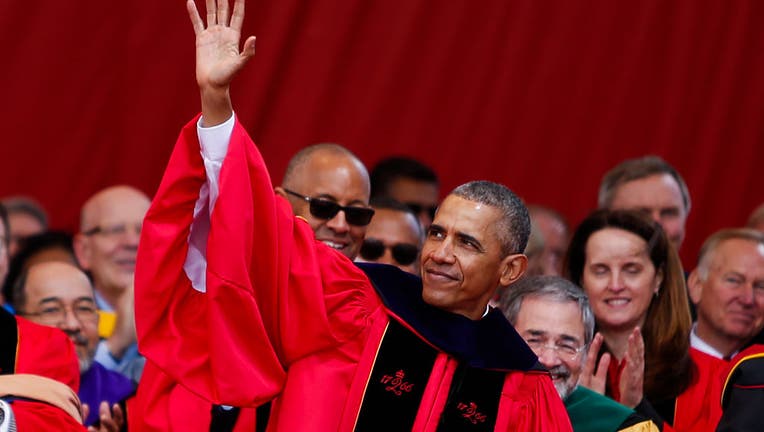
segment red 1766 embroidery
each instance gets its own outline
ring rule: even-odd
[[[393,392],[396,396],[400,396],[403,392],[411,392],[414,386],[413,382],[412,384],[404,381],[405,374],[403,370],[398,370],[394,376],[389,375],[385,375],[381,378],[380,382],[383,384],[390,384],[384,389],[387,391]]]
[[[473,402],[466,404],[461,402],[457,404],[457,408],[461,413],[462,417],[468,420],[473,424],[482,423],[486,421],[486,415],[481,413],[477,411],[477,405]]]

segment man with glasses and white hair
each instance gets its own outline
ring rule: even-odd
[[[143,192],[132,187],[121,185],[106,188],[98,192],[86,201],[81,210],[80,232],[74,237],[74,247],[78,262],[91,276],[95,290],[95,296],[98,308],[102,311],[99,333],[105,339],[99,344],[95,359],[108,368],[117,371],[138,382],[144,363],[137,350],[134,317],[134,277],[136,257],[142,222],[151,202]]]
[[[594,318],[587,298],[582,290],[569,281],[555,276],[532,276],[523,278],[502,294],[501,309],[538,357],[540,362],[550,371],[555,386],[567,409],[574,431],[578,432],[591,431],[659,431],[655,424],[632,410],[601,394],[579,385],[579,380],[594,333]]]

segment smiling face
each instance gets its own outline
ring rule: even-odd
[[[764,327],[764,246],[753,241],[742,239],[728,239],[720,243],[710,254],[705,271],[696,268],[689,280],[689,288],[692,301],[696,304],[698,313],[697,333],[700,338],[725,354],[738,350]]]
[[[523,298],[514,326],[517,331],[532,348],[542,364],[549,370],[555,387],[563,400],[576,388],[583,363],[583,348],[585,341],[585,329],[581,312],[577,303],[569,301],[560,301],[537,296]],[[575,355],[569,352],[576,351]]]
[[[628,231],[615,228],[605,228],[593,233],[586,242],[585,259],[582,280],[582,286],[589,298],[598,326],[604,330],[613,330],[618,331],[629,330],[644,324],[648,308],[654,295],[659,289],[661,279],[647,253],[647,243],[640,237]]]
[[[142,221],[150,205],[149,198],[136,189],[123,186],[117,186],[98,193],[83,206],[81,232],[75,237],[75,250],[77,257],[83,268],[91,272],[96,288],[105,292],[120,293],[132,286],[134,277],[136,256]]]
[[[98,342],[98,317],[92,287],[86,275],[76,267],[70,264],[58,262],[43,262],[30,267],[24,288],[27,300],[23,306],[24,316],[38,324],[61,328],[73,342],[79,361],[81,373],[86,371],[92,363]]]
[[[453,313],[460,314],[472,319],[479,319],[483,314],[490,298],[499,286],[507,286],[522,275],[525,270],[526,258],[521,254],[502,256],[501,245],[496,230],[501,214],[498,209],[450,194],[442,203],[428,232],[422,252],[421,267],[423,286],[423,298],[427,303]]]
[[[348,154],[330,150],[316,150],[284,184],[284,188],[308,197],[329,200],[344,206],[368,207],[370,191],[368,175],[365,168],[359,161]],[[356,257],[361,246],[367,227],[348,224],[344,211],[340,211],[329,220],[317,218],[310,213],[308,202],[295,196],[284,193],[282,188],[277,188],[277,192],[284,196],[290,201],[294,214],[305,219],[314,231],[316,239],[341,253],[352,260]]]

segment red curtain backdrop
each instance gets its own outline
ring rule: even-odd
[[[370,166],[386,155],[407,154],[431,164],[443,178],[444,192],[465,181],[480,178],[503,182],[530,202],[556,207],[576,223],[596,205],[596,190],[602,174],[620,160],[654,152],[676,166],[687,180],[694,201],[682,254],[689,267],[703,239],[718,228],[741,225],[751,210],[764,200],[764,24],[764,2],[756,0],[611,1],[527,0],[248,0],[244,34],[257,34],[257,54],[234,84],[233,95],[238,114],[263,151],[275,182],[279,182],[288,159],[298,149],[313,142],[334,141],[351,148]],[[104,1],[0,0],[0,38],[3,51],[0,78],[3,87],[0,195],[27,194],[38,198],[51,213],[54,227],[76,229],[80,204],[94,191],[115,183],[130,183],[151,194],[155,190],[178,130],[200,108],[193,73],[193,34],[182,0]]]

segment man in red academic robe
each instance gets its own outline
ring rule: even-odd
[[[764,327],[764,234],[750,229],[725,229],[714,234],[706,240],[700,252],[698,266],[689,276],[688,287],[691,300],[696,305],[698,318],[691,332],[691,356],[697,370],[693,384],[677,398],[675,407],[674,428],[678,431],[714,431],[722,414],[721,399],[722,391],[730,364],[737,362],[739,353]],[[764,345],[753,345],[745,353],[764,352]]]
[[[9,382],[0,380],[0,396],[10,404],[18,431],[50,430],[52,424],[56,431],[84,431],[80,409],[76,391],[79,386],[79,367],[74,347],[65,334],[59,330],[35,324],[22,318],[13,316],[3,308],[0,309],[0,374],[4,377],[19,377],[23,379],[31,375],[43,378],[26,383],[19,381]],[[38,382],[45,379],[55,380],[56,382]],[[59,406],[55,406],[52,402],[60,402]]]
[[[273,399],[269,430],[284,431],[414,430],[419,431],[474,430],[571,431],[567,415],[547,372],[540,367],[536,357],[499,311],[486,306],[498,287],[510,284],[523,274],[527,262],[523,252],[530,228],[527,211],[517,196],[499,184],[473,181],[456,189],[442,202],[422,251],[422,280],[390,266],[369,265],[362,270],[343,255],[317,241],[308,223],[294,216],[287,200],[275,194],[262,158],[241,125],[235,121],[228,92],[230,80],[254,53],[254,38],[247,39],[240,54],[238,47],[245,0],[237,0],[230,21],[227,1],[208,2],[208,27],[201,21],[192,0],[187,3],[197,37],[197,77],[202,97],[202,116],[184,128],[155,199],[144,223],[136,273],[136,321],[141,351],[169,377],[216,404],[251,407]],[[353,208],[315,201],[312,214],[334,213],[353,218]]]

